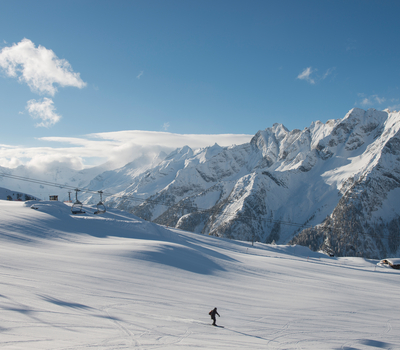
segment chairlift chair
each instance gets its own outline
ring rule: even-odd
[[[72,214],[84,214],[85,212],[82,208],[83,204],[78,200],[78,192],[80,191],[79,189],[75,189],[76,195],[76,200],[72,206],[71,209]]]
[[[100,195],[100,200],[98,204],[97,205],[97,210],[93,213],[97,215],[98,214],[102,214],[106,212],[106,208],[102,201],[102,197],[103,191],[98,191],[98,192]]]

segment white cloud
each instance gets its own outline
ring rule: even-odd
[[[400,109],[399,99],[397,98],[393,98],[389,100],[391,101],[389,102],[393,103],[387,107],[390,111],[399,111]]]
[[[29,148],[14,146],[0,145],[0,165],[12,167],[22,164],[26,164],[32,167],[47,169],[55,162],[62,162],[76,169],[80,169],[95,165],[99,165],[107,161],[115,168],[123,166],[132,161],[141,157],[153,158],[161,152],[169,153],[175,149],[187,145],[194,149],[210,146],[217,143],[221,146],[230,146],[234,144],[242,144],[250,141],[253,135],[239,134],[217,134],[213,135],[201,134],[176,134],[165,132],[158,132],[132,130],[126,131],[91,134],[78,138],[56,137],[41,137],[38,141],[58,143],[57,147],[33,147]]]
[[[304,80],[310,83],[311,84],[315,84],[315,80],[311,78],[311,74],[316,71],[311,68],[313,67],[309,67],[305,69],[304,69],[302,73],[300,73],[297,77],[297,79]]]
[[[361,93],[357,95],[362,98],[362,101],[358,102],[364,107],[372,106],[378,104],[380,105],[386,101],[386,98],[382,97],[377,96],[379,95],[364,96],[366,95]]]
[[[399,111],[400,109],[400,104],[398,104],[394,105],[388,106],[388,109],[393,112],[395,111]]]
[[[140,79],[141,77],[144,73],[144,71],[140,71],[139,75],[138,73],[137,79]]]
[[[41,172],[51,171],[60,166],[60,164],[66,167],[74,169],[83,169],[84,167],[82,158],[76,155],[66,154],[62,154],[59,152],[52,154],[38,154],[31,158],[25,165],[29,168],[35,168]]]
[[[378,97],[380,96],[375,95],[373,96],[375,100],[378,104],[381,104],[385,102],[386,100],[383,96],[383,98]]]
[[[46,97],[41,101],[37,101],[34,99],[28,101],[26,108],[31,116],[35,119],[41,119],[42,121],[35,126],[47,127],[51,126],[58,122],[61,118],[61,116],[55,113],[55,108],[52,100]]]
[[[372,105],[372,103],[368,98],[364,98],[361,102],[361,105],[365,106]]]
[[[322,80],[326,79],[329,75],[331,75],[336,68],[334,67],[330,68],[325,72],[325,73],[322,78]]]
[[[18,78],[20,82],[25,82],[30,88],[34,92],[41,94],[48,94],[53,96],[58,89],[53,85],[57,84],[63,87],[68,86],[82,88],[87,85],[80,77],[80,73],[73,72],[71,65],[64,59],[59,59],[52,50],[47,49],[40,45],[36,48],[34,43],[30,40],[25,38],[22,41],[9,47],[3,48],[0,52],[0,66],[5,71],[8,76]]]
[[[0,166],[2,167],[11,168],[15,168],[21,165],[22,165],[22,163],[19,159],[15,157],[10,157],[12,158],[0,158]]]
[[[334,67],[327,69],[325,73],[322,76],[316,73],[319,69],[314,69],[311,67],[309,67],[305,69],[297,76],[297,79],[304,80],[311,84],[316,84],[316,83],[326,79],[327,77],[331,75],[336,68]]]
[[[126,131],[109,132],[101,133],[96,133],[87,135],[88,138],[102,139],[120,144],[127,143],[131,141],[136,144],[145,146],[158,145],[169,147],[173,149],[187,145],[194,149],[209,146],[217,143],[221,146],[229,146],[233,144],[242,144],[250,141],[250,140],[253,135],[241,134],[178,134],[166,132],[145,131],[135,130],[128,130]]]
[[[169,129],[170,125],[170,123],[169,122],[165,122],[163,125],[163,130],[166,131]]]

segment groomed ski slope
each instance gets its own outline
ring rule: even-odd
[[[359,258],[330,258],[299,246],[275,246],[228,240],[165,228],[120,211],[112,210],[101,216],[93,215],[95,208],[86,208],[87,214],[73,217],[68,206],[58,202],[18,202],[0,201],[0,349],[7,349],[297,349],[400,349],[400,271],[376,266],[377,261],[369,261]],[[217,324],[225,327],[212,327],[208,312],[218,306]],[[38,206],[36,211],[29,207],[34,203]]]

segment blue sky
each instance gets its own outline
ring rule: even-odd
[[[0,154],[4,166],[12,157],[11,150],[15,148],[75,146],[71,138],[87,139],[85,135],[130,130],[165,132],[173,134],[244,134],[251,135],[278,122],[290,129],[308,127],[312,121],[341,118],[352,108],[400,109],[399,64],[400,2],[359,0],[333,1],[237,1],[233,0],[171,1],[14,1],[0,2],[0,90],[1,146],[9,152]],[[28,49],[21,53],[14,49],[22,47],[23,42]],[[17,151],[14,157],[22,159]]]

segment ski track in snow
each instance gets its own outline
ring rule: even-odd
[[[33,210],[23,203],[0,201],[0,345],[1,349],[101,350],[122,349],[220,349],[327,350],[400,349],[400,325],[398,288],[400,271],[376,267],[376,262],[357,258],[330,258],[302,247],[276,246],[226,240],[162,227],[139,219],[129,214],[111,210],[102,216],[87,215],[78,217],[71,215],[68,207],[61,203],[39,202],[39,210]],[[216,323],[223,327],[212,327],[208,311],[216,306],[221,316]]]

